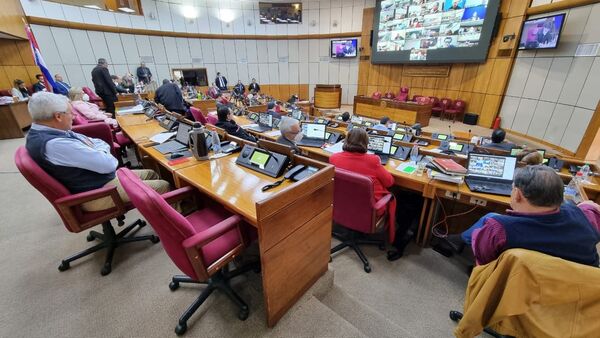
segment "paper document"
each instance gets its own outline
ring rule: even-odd
[[[342,141],[335,144],[325,147],[324,150],[331,153],[338,153],[343,151],[343,141]]]
[[[142,105],[138,105],[134,106],[119,108],[116,112],[120,115],[126,115],[130,114],[143,113],[144,109]]]
[[[281,132],[278,130],[273,130],[271,131],[265,132],[262,134],[268,135],[266,136],[277,137],[281,135]]]
[[[163,143],[175,135],[178,132],[164,132],[155,135],[150,138],[150,141],[158,143]]]
[[[241,127],[245,129],[253,127],[258,127],[258,124],[255,123],[253,124],[242,125]]]
[[[413,162],[412,161],[410,162],[405,162],[400,164],[396,169],[397,170],[403,173],[407,174],[411,174],[415,173],[417,169],[417,165]]]

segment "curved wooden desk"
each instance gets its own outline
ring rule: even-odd
[[[386,116],[390,118],[394,121],[411,125],[418,122],[424,127],[429,125],[429,121],[431,117],[432,105],[419,105],[415,103],[411,103],[392,100],[380,99],[375,99],[364,96],[354,96],[354,114],[379,119],[382,117]]]
[[[314,106],[317,108],[321,108],[332,109],[341,107],[341,85],[331,85],[317,84],[314,91]]]

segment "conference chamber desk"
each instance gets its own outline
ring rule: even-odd
[[[355,96],[353,110],[355,114],[372,118],[379,119],[386,116],[394,121],[407,124],[412,125],[418,122],[423,127],[428,126],[429,124],[432,112],[432,104],[422,105],[414,103],[383,99],[376,99],[364,96]]]
[[[287,311],[328,269],[331,236],[334,168],[330,165],[299,156],[293,158],[294,163],[309,164],[321,168],[317,173],[300,182],[291,183],[287,181],[277,187],[266,192],[262,192],[261,187],[279,180],[235,164],[238,154],[232,154],[221,158],[204,161],[198,161],[193,158],[173,165],[166,157],[151,147],[146,147],[148,138],[157,133],[157,121],[149,121],[142,124],[135,122],[136,115],[116,117],[124,133],[134,140],[144,163],[159,169],[161,176],[173,181],[177,187],[190,186],[196,187],[202,196],[222,205],[232,212],[241,216],[245,222],[256,228],[259,245],[264,299],[268,326],[272,328]]]

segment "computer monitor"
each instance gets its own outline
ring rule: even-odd
[[[365,121],[364,124],[366,127],[372,127],[373,125],[373,123],[369,121]]]
[[[273,116],[269,114],[265,113],[261,113],[260,115],[259,113],[259,120],[258,122],[259,124],[271,127],[273,126]]]
[[[437,134],[437,137],[435,137],[439,140],[446,140],[448,139],[448,135],[444,134]]]
[[[325,124],[315,123],[303,123],[302,126],[302,131],[305,137],[315,139],[323,139],[324,141],[326,134],[326,126]]]
[[[368,151],[369,150],[375,153],[390,154],[392,143],[392,136],[373,135],[369,135]]]
[[[396,132],[398,133],[394,134],[393,139],[399,140],[403,140],[405,135],[406,134],[400,133]]]
[[[292,113],[291,117],[297,120],[301,120],[302,118],[302,111],[300,110],[293,110]]]
[[[511,156],[515,156],[520,153],[523,149],[521,148],[511,148],[510,153]]]
[[[508,180],[512,180],[513,178],[516,166],[516,157],[510,156],[505,156],[470,153],[468,161],[468,175],[476,177],[490,178]]]
[[[455,142],[449,142],[448,145],[449,146],[448,150],[455,152],[462,152],[464,147],[464,144],[459,143]]]
[[[362,117],[353,115],[351,118],[351,122],[354,124],[361,124],[362,122]]]
[[[192,126],[184,123],[180,123],[178,129],[176,136],[176,141],[183,144],[188,144],[189,140],[189,134],[192,129]]]

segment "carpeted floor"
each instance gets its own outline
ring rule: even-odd
[[[73,263],[70,271],[58,272],[57,267],[61,259],[88,246],[84,233],[76,234],[68,233],[50,204],[26,182],[14,166],[13,155],[16,147],[24,143],[24,139],[0,141],[0,203],[3,215],[0,221],[0,268],[2,272],[0,337],[175,337],[173,330],[179,316],[199,294],[200,286],[183,286],[173,293],[168,289],[171,275],[179,273],[159,244],[137,243],[118,249],[111,274],[103,278],[99,273],[105,254],[100,253]],[[374,270],[366,275],[355,253],[347,250],[335,255],[329,271],[282,319],[274,329],[266,328],[260,276],[252,272],[236,280],[234,287],[250,306],[250,317],[244,322],[238,321],[235,307],[224,295],[214,293],[189,322],[188,337],[450,337],[455,324],[448,319],[448,310],[462,308],[465,287],[468,279],[463,267],[429,249],[423,249],[411,245],[399,261],[388,262],[383,251],[373,248],[364,249]],[[140,215],[135,210],[126,216],[130,222]],[[143,234],[152,233],[148,225],[138,233]]]

